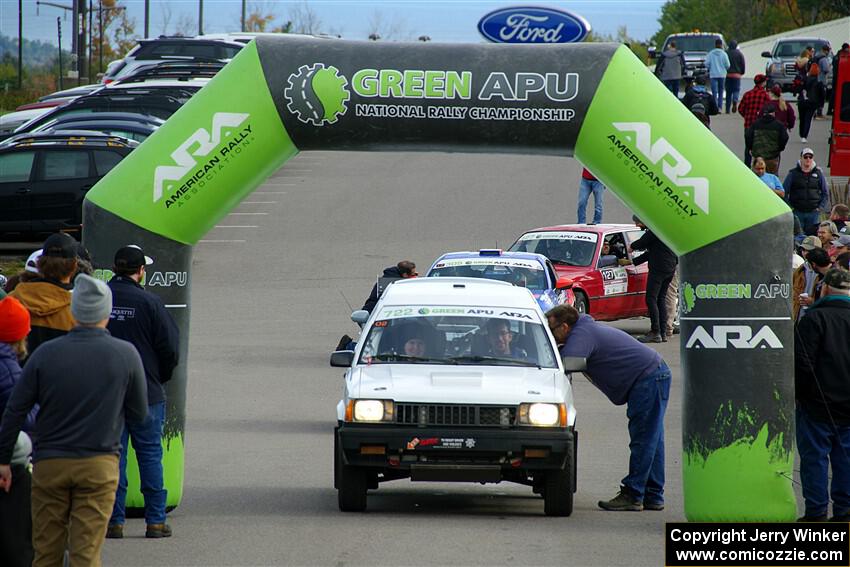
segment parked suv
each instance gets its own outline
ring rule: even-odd
[[[507,481],[527,485],[542,496],[545,515],[570,516],[576,484],[576,417],[570,377],[565,371],[565,362],[575,371],[584,369],[583,359],[561,361],[544,314],[528,289],[497,280],[442,277],[403,279],[389,285],[370,316],[364,311],[353,312],[352,319],[366,324],[356,349],[333,352],[330,366],[346,367],[343,399],[338,403],[335,436],[335,484],[341,511],[363,511],[367,505],[367,490],[377,488],[380,482],[409,478],[413,481],[492,483]]]
[[[683,74],[686,79],[701,75],[706,75],[705,59],[709,51],[715,48],[715,43],[718,38],[723,42],[723,50],[727,48],[723,35],[719,33],[702,32],[672,33],[666,38],[660,51],[650,47],[649,52],[651,58],[655,58],[668,48],[671,41],[675,41],[677,50],[684,52],[686,67]]]
[[[162,36],[158,38],[143,39],[121,60],[110,63],[102,80],[105,83],[111,83],[131,74],[138,67],[160,61],[168,60],[177,61],[230,61],[245,45],[238,42],[219,39],[207,39],[188,37],[168,37]]]
[[[82,219],[82,204],[86,193],[93,185],[136,147],[138,142],[119,137],[105,135],[97,132],[79,131],[52,131],[16,136],[0,143],[0,234],[15,233],[31,234],[62,231],[80,231]]]
[[[813,47],[815,56],[822,53],[822,47],[831,45],[828,40],[822,38],[808,37],[789,37],[776,40],[771,50],[762,52],[762,57],[768,58],[765,73],[768,78],[768,85],[779,84],[783,91],[789,91],[796,76],[795,60],[807,46]],[[827,86],[831,89],[831,72],[827,77]]]

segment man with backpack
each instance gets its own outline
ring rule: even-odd
[[[686,92],[682,100],[683,103],[689,110],[694,111],[694,105],[701,104],[705,110],[701,110],[708,116],[718,115],[719,109],[715,97],[709,92],[706,86],[706,80],[705,76],[698,76],[695,80],[693,85],[687,88]]]
[[[767,172],[774,174],[778,172],[781,154],[785,148],[789,139],[788,132],[784,125],[775,119],[776,105],[770,101],[763,107],[759,117],[745,133],[745,143],[752,158],[761,157],[765,160]]]

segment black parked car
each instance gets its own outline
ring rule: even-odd
[[[165,121],[155,116],[121,112],[101,112],[97,113],[64,115],[49,121],[34,129],[32,133],[54,130],[86,130],[104,133],[109,135],[122,137],[142,142],[162,125]]]
[[[18,233],[33,234],[58,231],[80,231],[82,219],[82,203],[86,193],[93,185],[136,147],[139,142],[96,132],[78,130],[74,131],[50,131],[16,136],[0,143],[0,234]]]
[[[208,79],[191,79],[187,80],[160,80],[122,85],[109,86],[87,95],[75,99],[19,126],[13,133],[18,134],[31,132],[50,121],[64,116],[101,113],[106,112],[125,112],[150,115],[166,120],[183,105],[208,82]]]

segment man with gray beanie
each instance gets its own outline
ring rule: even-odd
[[[43,343],[29,359],[7,405],[0,424],[0,489],[9,491],[12,480],[10,468],[15,441],[28,413],[36,403],[41,406],[34,432],[32,491],[32,522],[39,528],[33,531],[34,567],[60,566],[67,543],[71,565],[101,566],[100,554],[118,482],[118,459],[121,433],[125,418],[139,422],[147,416],[147,398],[145,374],[139,354],[131,344],[111,336],[106,329],[112,306],[111,291],[105,283],[81,273],[76,277],[70,310],[78,324],[66,335]]]

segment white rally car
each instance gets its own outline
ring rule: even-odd
[[[448,277],[399,280],[388,287],[367,321],[355,351],[337,351],[331,355],[331,366],[346,367],[344,394],[336,409],[338,425],[335,431],[335,484],[341,511],[363,511],[367,505],[367,490],[377,488],[380,482],[406,478],[417,481],[515,482],[533,487],[533,492],[543,494],[545,514],[568,517],[572,511],[576,480],[576,414],[570,380],[540,308],[529,290],[498,281]],[[573,370],[581,370],[581,361],[566,360]],[[365,319],[365,312],[354,312],[352,320]]]

